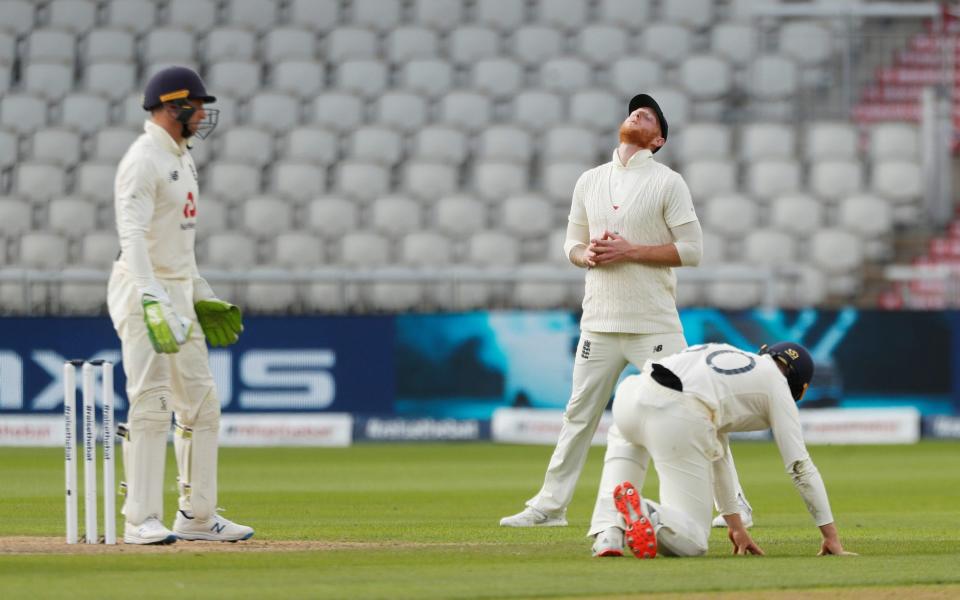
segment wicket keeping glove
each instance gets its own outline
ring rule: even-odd
[[[243,330],[241,308],[216,298],[207,281],[198,277],[194,282],[194,308],[203,331],[210,345],[214,347],[223,347],[231,345],[237,342],[240,334]]]
[[[186,342],[192,329],[192,320],[176,315],[169,297],[163,288],[157,283],[142,291],[142,303],[146,328],[151,343],[157,353],[177,353],[181,345]]]

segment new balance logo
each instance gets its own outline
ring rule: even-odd
[[[661,345],[656,345],[654,348],[654,352],[661,352],[663,348],[663,346]]]
[[[591,344],[589,340],[584,340],[583,342],[580,356],[584,359],[588,359],[590,352]]]
[[[211,531],[215,532],[216,533],[222,533],[226,526],[226,524],[224,523],[215,522],[211,527]]]

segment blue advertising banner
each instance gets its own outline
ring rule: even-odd
[[[389,414],[393,412],[394,380],[393,317],[345,317],[283,318],[255,317],[245,319],[245,330],[239,343],[227,349],[210,349],[210,362],[223,412],[336,412]],[[62,370],[64,360],[77,358],[107,360],[115,363],[115,394],[121,419],[126,408],[125,381],[118,339],[108,318],[0,318],[0,413],[50,413],[62,410]]]

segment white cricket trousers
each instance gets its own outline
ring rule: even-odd
[[[603,412],[611,396],[612,390],[624,368],[630,363],[640,369],[648,359],[667,356],[686,348],[686,342],[682,332],[654,334],[602,333],[582,330],[576,352],[572,381],[572,393],[565,410],[559,439],[549,463],[542,489],[525,504],[549,515],[561,515],[570,503],[593,438]]]
[[[657,532],[658,544],[664,554],[678,556],[700,556],[707,552],[713,505],[714,463],[723,457],[723,447],[719,440],[710,409],[693,396],[667,388],[654,381],[646,369],[642,374],[625,379],[618,390],[614,401],[613,414],[616,426],[608,437],[608,453],[618,457],[605,463],[605,474],[610,478],[601,487],[600,494],[611,498],[609,505],[614,512],[594,516],[601,530],[613,525],[624,527],[612,503],[613,485],[629,480],[638,490],[642,489],[648,461],[652,458],[660,480],[660,502],[644,501],[653,512],[651,518]]]

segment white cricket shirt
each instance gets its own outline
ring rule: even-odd
[[[689,188],[678,173],[654,160],[650,150],[640,150],[623,166],[615,149],[612,161],[584,172],[575,185],[569,219],[574,224],[588,227],[591,239],[600,237],[605,230],[615,231],[633,244],[658,245],[674,243],[670,228],[697,220]],[[646,265],[630,262],[587,269],[581,328],[588,331],[639,334],[681,332],[682,328],[676,308],[676,278],[672,268]]]

